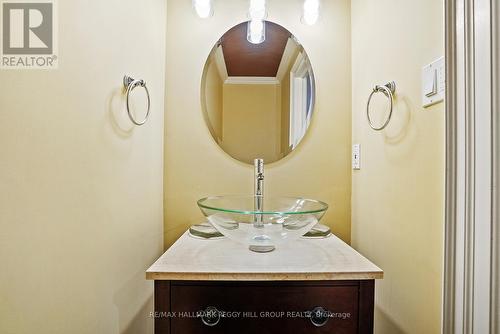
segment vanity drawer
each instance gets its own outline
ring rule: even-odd
[[[333,281],[329,282],[211,282],[170,282],[170,309],[174,315],[170,320],[170,334],[232,333],[244,334],[263,333],[336,333],[359,333],[359,306],[360,286],[358,281]],[[316,325],[311,322],[310,311],[315,309],[321,312],[312,314]]]

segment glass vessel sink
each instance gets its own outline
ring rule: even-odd
[[[210,223],[221,233],[230,239],[248,246],[250,250],[258,252],[268,252],[273,250],[282,243],[291,241],[298,238],[308,232],[322,217],[328,208],[327,204],[323,202],[309,199],[288,197],[268,197],[247,195],[249,196],[217,196],[200,199],[197,204]]]

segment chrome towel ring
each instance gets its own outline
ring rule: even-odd
[[[126,91],[126,106],[128,115],[131,121],[136,125],[140,126],[146,123],[147,119],[149,118],[150,110],[150,97],[148,89],[144,80],[138,80],[134,79],[129,76],[125,75],[123,79],[123,84]],[[142,121],[137,121],[132,114],[130,108],[129,97],[132,90],[139,86],[145,89],[147,96],[147,111],[145,117]]]
[[[394,99],[394,94],[396,90],[396,85],[394,81],[392,81],[382,86],[378,85],[377,84],[369,96],[367,104],[366,112],[369,125],[374,130],[379,131],[384,129],[388,125],[390,121],[392,116]],[[373,95],[378,92],[382,93],[389,98],[390,104],[390,108],[388,116],[382,126],[376,127],[373,123],[370,116],[370,103]]]

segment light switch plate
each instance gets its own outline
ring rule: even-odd
[[[360,144],[354,144],[352,147],[352,169],[357,170],[361,169],[360,168]]]
[[[435,104],[443,101],[445,96],[445,88],[446,84],[445,80],[446,76],[445,69],[445,60],[443,56],[430,64],[422,68],[422,101],[423,107],[428,107]]]

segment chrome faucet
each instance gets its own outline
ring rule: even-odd
[[[263,196],[263,192],[264,172],[264,164],[263,159],[255,159],[254,162],[254,168],[255,166],[254,172],[255,176],[254,191],[255,196]]]
[[[254,205],[255,212],[259,212],[263,211],[263,199],[264,177],[264,163],[263,159],[254,159],[254,199],[255,197]],[[263,214],[254,214],[254,227],[263,227]]]

